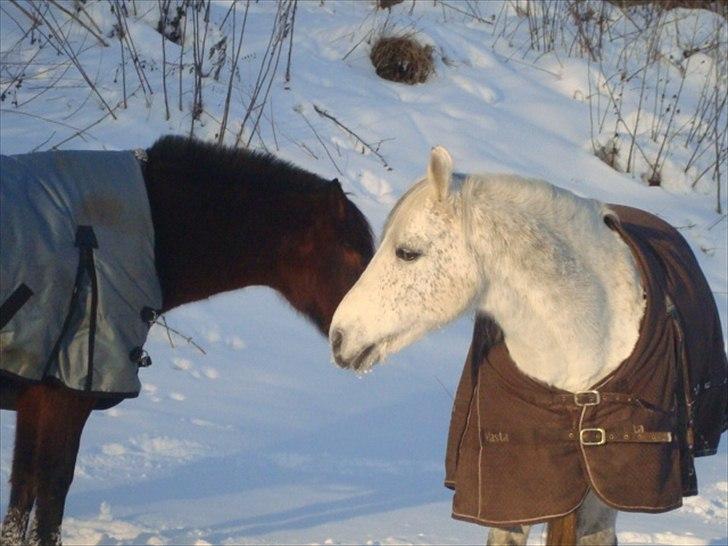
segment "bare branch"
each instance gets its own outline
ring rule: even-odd
[[[393,170],[384,157],[376,149],[341,122],[334,116],[325,110],[314,104],[313,107],[316,112],[321,116],[330,120],[359,142],[366,148],[372,152],[382,163],[385,168],[389,171]]]

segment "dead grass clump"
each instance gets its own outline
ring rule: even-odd
[[[594,153],[597,158],[615,170],[620,171],[618,164],[619,153],[619,149],[615,140],[611,139],[607,144],[597,146]]]
[[[378,0],[377,5],[379,9],[390,9],[395,5],[402,3],[405,0]]]
[[[410,36],[393,37],[380,36],[376,41],[371,49],[370,58],[378,76],[391,81],[410,84],[423,83],[434,72],[433,49],[430,45],[422,45]]]
[[[728,15],[728,0],[608,0],[608,2],[623,9],[638,6],[649,5],[666,10],[670,10],[678,8],[695,9],[704,9],[713,11],[725,17]]]

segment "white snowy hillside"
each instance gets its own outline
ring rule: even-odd
[[[709,10],[634,8],[626,11],[602,2],[411,0],[381,10],[373,0],[197,0],[19,0],[0,2],[0,149],[4,155],[51,149],[127,149],[148,147],[164,133],[189,134],[208,140],[222,139],[226,144],[266,150],[329,179],[337,176],[378,233],[392,205],[424,171],[430,147],[440,143],[450,150],[458,172],[501,171],[542,178],[578,194],[647,209],[678,227],[692,247],[714,291],[724,328],[728,327],[727,73],[728,37],[726,18]],[[138,398],[92,416],[85,430],[63,528],[64,544],[484,544],[487,528],[450,519],[451,492],[443,487],[445,446],[453,396],[470,341],[472,316],[423,339],[363,378],[332,365],[327,340],[269,289],[255,288],[226,294],[168,312],[166,321],[205,349],[206,355],[178,336],[171,347],[164,329],[154,327],[146,345],[154,364],[140,372],[144,389]],[[683,508],[662,515],[620,514],[617,523],[620,544],[728,545],[728,439],[724,434],[718,455],[697,460],[700,495],[685,500]],[[431,47],[434,70],[425,83],[410,85],[380,79],[369,58],[372,45],[380,35],[410,36]],[[14,435],[14,413],[0,411],[0,511],[5,512]],[[540,525],[528,544],[544,543]],[[160,7],[167,8],[167,21],[160,25]]]

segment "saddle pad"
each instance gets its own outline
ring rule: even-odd
[[[149,326],[141,316],[143,308],[159,309],[163,300],[155,268],[153,225],[142,171],[133,152],[79,151],[53,151],[0,157],[0,302],[2,306],[2,326],[0,330],[0,373],[15,379],[35,381],[56,380],[69,388],[98,396],[133,397],[139,393],[138,367]]]

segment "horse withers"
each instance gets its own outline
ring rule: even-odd
[[[454,404],[446,460],[446,486],[455,490],[452,517],[492,527],[488,544],[525,544],[532,523],[549,522],[548,544],[616,544],[616,510],[659,512],[680,507],[683,497],[698,493],[692,457],[714,454],[726,421],[726,360],[719,317],[712,293],[689,246],[673,227],[645,211],[585,199],[541,181],[510,175],[453,175],[450,154],[440,146],[432,151],[426,177],[414,185],[393,207],[375,257],[335,312],[329,335],[335,361],[342,367],[364,372],[429,331],[472,309],[478,313],[473,341]]]
[[[157,313],[222,292],[257,284],[274,288],[325,335],[337,305],[367,265],[373,253],[372,233],[364,216],[346,196],[337,180],[329,181],[266,154],[223,148],[180,137],[163,137],[144,153],[47,152],[2,158],[2,255],[29,259],[31,266],[7,267],[25,272],[27,279],[6,279],[3,261],[0,396],[2,407],[18,412],[8,509],[2,525],[2,544],[59,544],[65,499],[72,480],[82,430],[92,410],[105,408],[138,394],[137,366],[149,363],[139,344]],[[38,220],[42,228],[25,229],[25,218],[35,214],[40,202],[49,216]],[[35,261],[50,267],[50,259],[61,259],[65,264],[49,277]],[[27,332],[36,325],[49,344],[39,342]],[[62,290],[61,303],[50,305],[53,290]],[[35,506],[35,520],[28,531],[29,515]],[[119,330],[104,331],[120,318]],[[120,287],[128,287],[129,292],[116,294]],[[116,231],[128,240],[116,241]],[[111,176],[112,187],[103,186]]]

